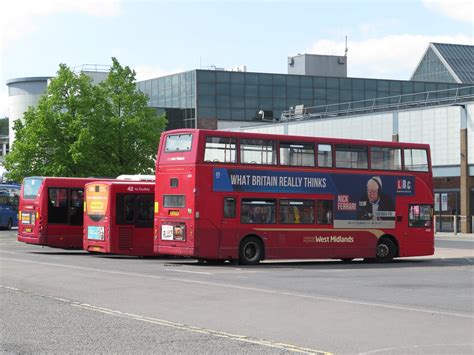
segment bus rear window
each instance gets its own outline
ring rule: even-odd
[[[163,206],[167,208],[180,207],[184,207],[185,205],[185,196],[183,195],[164,195],[163,198]]]
[[[191,150],[192,142],[192,134],[181,134],[177,135],[170,135],[166,137],[165,148],[165,152],[176,152],[189,151]]]
[[[25,199],[34,199],[37,197],[38,193],[43,181],[43,178],[25,178],[23,184],[23,196],[21,196]]]

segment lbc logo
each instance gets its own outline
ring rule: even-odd
[[[412,181],[407,179],[398,179],[397,182],[397,192],[411,192],[412,190]]]

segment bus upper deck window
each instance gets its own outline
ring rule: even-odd
[[[299,144],[293,143],[286,143],[282,142],[280,145],[280,165],[297,166],[315,166],[315,152],[313,144],[303,143]]]
[[[371,157],[371,169],[390,170],[401,170],[402,165],[401,152],[401,148],[381,147],[370,147]]]
[[[212,162],[233,163],[237,163],[236,158],[237,142],[235,138],[221,137],[206,137],[204,157],[205,162]]]
[[[240,139],[240,157],[241,163],[246,164],[253,164],[276,165],[277,163],[277,156],[276,145],[274,141],[265,140],[259,139]]]
[[[410,171],[429,172],[427,152],[425,149],[404,149],[405,170]]]
[[[337,144],[335,150],[336,154],[335,159],[337,169],[338,168],[365,169],[369,168],[368,167],[368,151],[367,147],[363,146],[349,145]]]
[[[318,167],[332,167],[333,163],[332,162],[332,146],[329,144],[318,144],[318,152],[317,157],[318,163]]]

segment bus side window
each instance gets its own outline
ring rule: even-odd
[[[68,224],[68,189],[64,188],[50,188],[48,192],[49,196],[48,203],[48,223],[53,223]]]
[[[285,224],[314,224],[314,201],[310,200],[280,200],[280,223]]]
[[[271,224],[275,223],[276,208],[276,204],[275,200],[257,199],[242,199],[241,206],[241,223],[260,224]]]
[[[317,215],[316,222],[318,224],[332,224],[333,222],[333,201],[331,200],[317,200],[316,205],[316,217]]]
[[[153,195],[149,194],[145,195],[141,195],[136,197],[137,205],[137,216],[136,227],[146,227],[150,228],[153,227],[153,205],[154,201],[153,199]]]
[[[84,194],[83,189],[71,189],[70,194],[71,192],[70,199],[70,207],[69,211],[70,217],[70,225],[83,225],[83,204]]]
[[[20,196],[16,195],[12,197],[12,206],[15,211],[18,211],[19,205],[19,197]]]
[[[224,218],[235,218],[236,216],[236,199],[233,197],[224,197]]]
[[[133,195],[126,195],[124,201],[124,219],[126,223],[130,223],[134,222],[134,201],[135,199]]]
[[[117,194],[116,207],[116,223],[120,225],[127,224],[133,224],[135,220],[135,216],[134,212],[135,206],[134,207],[135,200],[135,196],[131,195]]]

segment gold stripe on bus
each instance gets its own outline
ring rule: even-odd
[[[320,232],[324,231],[337,232],[368,232],[372,234],[376,237],[379,238],[386,233],[384,231],[376,229],[328,229],[306,228],[297,228],[299,229],[291,228],[253,228],[257,231],[272,232]]]

